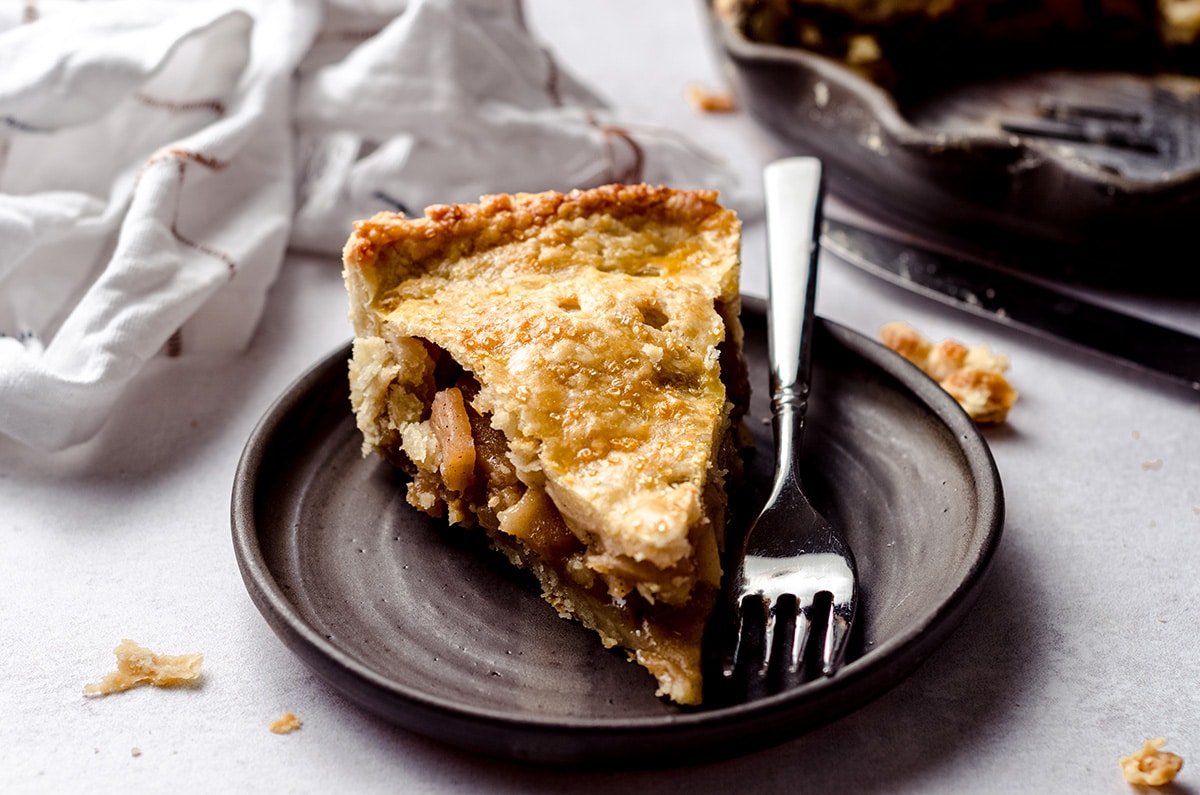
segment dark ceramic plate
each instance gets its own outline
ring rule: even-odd
[[[545,764],[678,765],[769,747],[843,715],[881,694],[907,676],[952,630],[973,600],[1001,536],[1003,505],[1000,481],[986,444],[956,404],[924,375],[882,346],[826,320],[817,324],[815,381],[806,450],[814,501],[847,529],[861,572],[860,649],[836,676],[769,698],[733,706],[683,709],[655,698],[653,678],[618,653],[604,651],[590,631],[556,617],[531,581],[490,550],[478,533],[432,521],[406,505],[401,478],[374,456],[364,460],[348,401],[347,348],[336,352],[295,383],[270,410],[248,442],[237,472],[231,507],[235,551],[249,595],[279,638],[336,691],[399,726],[475,752]],[[771,462],[767,399],[756,393],[751,420],[758,448],[751,460],[749,482],[763,486],[769,481]],[[761,318],[747,317],[747,354],[754,384],[766,383],[765,329]],[[762,500],[753,488],[747,502]]]
[[[805,50],[750,41],[715,11],[706,2],[713,42],[742,108],[796,152],[820,157],[826,163],[831,193],[861,213],[977,259],[1050,277],[1144,291],[1196,289],[1195,269],[1179,255],[1194,247],[1194,227],[1200,212],[1200,78],[1175,75],[1090,71],[1049,71],[947,85],[935,93],[903,101],[835,61]]]

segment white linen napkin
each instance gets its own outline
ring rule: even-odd
[[[34,448],[63,449],[91,438],[117,404],[130,380],[151,356],[239,350],[248,343],[287,247],[326,253],[334,267],[353,220],[386,208],[418,213],[428,204],[475,200],[485,193],[585,187],[620,180],[735,190],[730,171],[674,133],[618,124],[595,94],[563,71],[523,25],[519,0],[212,0],[205,2],[43,0],[0,7],[0,431]]]

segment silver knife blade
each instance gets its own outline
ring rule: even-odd
[[[1200,338],[1080,298],[992,268],[937,251],[913,245],[886,235],[827,218],[821,240],[822,247],[853,265],[913,291],[982,317],[1043,336],[1067,341],[1105,355],[1137,370],[1165,377],[1192,390],[1200,391]]]

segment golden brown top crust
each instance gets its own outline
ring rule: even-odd
[[[681,223],[696,224],[709,216],[730,214],[718,204],[716,191],[685,191],[645,185],[607,185],[584,191],[507,194],[483,196],[478,204],[434,205],[425,209],[425,218],[407,219],[402,214],[380,212],[369,220],[355,222],[355,231],[344,248],[344,260],[349,265],[367,267],[375,263],[380,251],[390,246],[401,246],[415,260],[433,256],[442,248],[447,255],[462,255],[465,249],[480,249],[503,243],[556,221],[567,221],[602,213],[666,224]]]
[[[717,305],[737,307],[739,225],[735,215],[716,203],[716,194],[640,186],[609,186],[593,190],[484,198],[479,204],[431,207],[421,219],[382,214],[358,225],[345,250],[346,278],[351,295],[351,314],[359,338],[381,337],[392,345],[411,337],[427,340],[445,350],[482,384],[474,403],[508,439],[512,458],[526,482],[543,482],[572,530],[603,551],[668,568],[689,555],[688,527],[703,519],[702,493],[715,451],[727,427],[728,414],[717,349],[726,333]]]

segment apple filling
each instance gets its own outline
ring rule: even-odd
[[[398,346],[362,338],[356,341],[350,373],[359,407],[373,405],[364,396],[383,372],[392,379],[373,423],[389,441],[377,446],[408,475],[407,501],[419,510],[457,525],[480,526],[514,565],[534,572],[542,586],[544,598],[565,618],[574,618],[600,635],[605,647],[621,646],[661,681],[680,683],[675,692],[661,692],[684,704],[698,702],[699,646],[704,625],[720,586],[720,559],[726,503],[725,481],[730,472],[740,474],[738,421],[724,424],[716,462],[703,493],[705,521],[697,522],[690,536],[693,553],[667,567],[606,550],[599,536],[572,530],[541,484],[523,481],[512,459],[506,436],[492,425],[490,415],[474,407],[480,384],[442,349],[424,340],[410,339]],[[739,346],[722,346],[728,372],[745,374]],[[739,422],[749,395],[744,387],[730,390],[742,405],[733,412]],[[406,354],[400,362],[392,354],[398,349]]]

